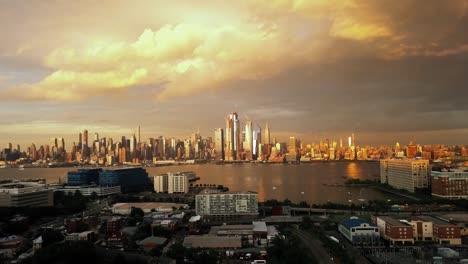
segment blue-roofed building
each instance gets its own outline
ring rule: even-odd
[[[100,168],[94,168],[90,169],[79,169],[76,171],[71,171],[67,173],[67,185],[74,186],[86,185],[93,184],[97,184],[99,181],[99,173],[103,170]]]
[[[341,234],[348,239],[351,243],[356,244],[362,243],[371,244],[378,243],[380,239],[379,228],[375,226],[370,225],[367,221],[360,219],[356,217],[352,217],[348,219],[341,222],[338,228]]]
[[[144,191],[150,184],[150,180],[148,174],[144,168],[140,167],[130,167],[128,168],[121,168],[105,170],[101,171],[99,175],[99,185],[104,186],[115,186],[120,185],[122,192],[137,192]]]

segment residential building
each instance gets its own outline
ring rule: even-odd
[[[9,183],[0,185],[0,207],[48,207],[53,206],[53,190],[48,188],[43,184],[28,182],[20,182],[16,183]]]
[[[433,231],[432,229],[433,240],[440,244],[446,244],[459,245],[461,244],[461,240],[460,227],[457,225],[441,219],[432,216],[426,215],[421,215],[419,216],[413,216],[413,221],[417,221],[429,223],[432,223]],[[428,228],[429,230],[429,225]]]
[[[387,159],[380,161],[380,171],[381,183],[386,183],[393,187],[398,189],[402,189],[406,190],[410,192],[414,192],[417,190],[427,189],[430,185],[429,176],[430,169],[429,160],[415,159]]]
[[[189,190],[189,176],[183,173],[178,172],[176,173],[170,173],[159,175],[154,177],[154,190],[157,192],[166,192],[171,194],[174,193],[187,193]]]
[[[232,192],[222,193],[220,192],[206,190],[195,196],[196,214],[202,216],[204,222],[229,222],[250,221],[258,216],[258,194],[253,192]]]
[[[432,241],[433,239],[433,225],[432,221],[418,217],[412,217],[410,224],[412,225],[413,229],[413,238],[417,241]]]
[[[389,216],[372,216],[372,224],[377,226],[379,230],[381,237],[388,241],[392,244],[405,244],[409,243],[414,244],[413,233],[413,227],[409,224],[395,219]]]
[[[460,170],[452,170],[450,171],[432,171],[431,176],[432,196],[434,196],[446,199],[468,199],[468,171]]]
[[[364,243],[373,244],[379,242],[380,235],[378,226],[371,226],[368,222],[363,220],[356,217],[350,217],[352,218],[342,221],[338,227],[338,229],[343,236],[347,238],[351,243]]]
[[[114,240],[117,239],[117,240],[120,239],[121,235],[121,230],[123,227],[123,219],[120,217],[113,217],[109,219],[108,218],[106,228],[108,239]]]

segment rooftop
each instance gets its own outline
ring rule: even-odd
[[[361,219],[352,218],[354,219],[348,219],[341,222],[341,225],[347,228],[348,229],[359,226],[362,224],[370,224],[366,221]]]
[[[229,237],[218,237],[208,236],[189,236],[185,237],[183,244],[185,247],[202,248],[240,248],[242,245],[241,236]]]
[[[409,226],[408,224],[400,222],[400,221],[396,219],[389,216],[379,216],[377,217],[383,220],[387,223],[394,226],[405,226],[405,227]]]
[[[188,206],[187,204],[171,203],[166,203],[150,202],[146,203],[142,202],[144,203],[118,203],[114,204],[112,208],[113,210],[118,209],[131,209],[132,207],[144,209],[143,210],[159,209],[157,208],[172,209],[173,207],[177,208],[184,207],[184,208]]]
[[[419,219],[425,222],[431,222],[437,225],[455,225],[453,224],[452,224],[447,221],[445,221],[441,219],[431,216],[427,215],[420,215],[418,216],[414,216],[414,219]]]

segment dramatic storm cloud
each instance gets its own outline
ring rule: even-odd
[[[141,124],[145,136],[169,136],[186,137],[194,130],[200,129],[203,135],[212,136],[214,127],[223,127],[225,115],[231,111],[238,111],[242,119],[248,118],[262,126],[269,121],[274,136],[282,139],[292,134],[308,141],[346,136],[353,131],[360,136],[361,143],[387,143],[412,140],[422,143],[468,144],[467,97],[468,36],[466,32],[468,1],[378,1],[272,0],[266,1],[241,1],[229,4],[212,1],[197,2],[196,6],[190,1],[172,1],[169,5],[164,1],[116,1],[36,2],[24,1],[2,2],[0,10],[0,33],[2,37],[0,48],[0,93],[4,101],[0,113],[2,142],[28,142],[58,136],[70,137],[84,128],[112,136],[132,133],[136,125]]]

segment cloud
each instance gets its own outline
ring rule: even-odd
[[[130,89],[153,88],[146,96],[161,100],[167,100],[174,97],[190,95],[218,89],[238,80],[264,80],[294,67],[312,64],[338,63],[349,58],[358,57],[378,58],[385,60],[398,60],[413,56],[440,57],[457,55],[468,51],[466,40],[462,37],[455,38],[466,18],[467,1],[429,1],[422,6],[420,1],[408,1],[398,6],[392,1],[357,1],[353,0],[335,1],[322,0],[318,1],[285,0],[245,2],[242,8],[236,6],[236,11],[244,13],[235,20],[230,16],[225,23],[193,23],[172,18],[177,23],[160,25],[140,31],[139,36],[120,38],[99,38],[93,35],[91,41],[81,41],[78,45],[65,44],[50,51],[43,60],[44,66],[53,71],[40,81],[12,87],[2,94],[14,98],[32,100],[52,100],[77,101],[98,96],[110,96],[114,94],[126,94]],[[32,45],[25,43],[14,54],[30,53]]]

